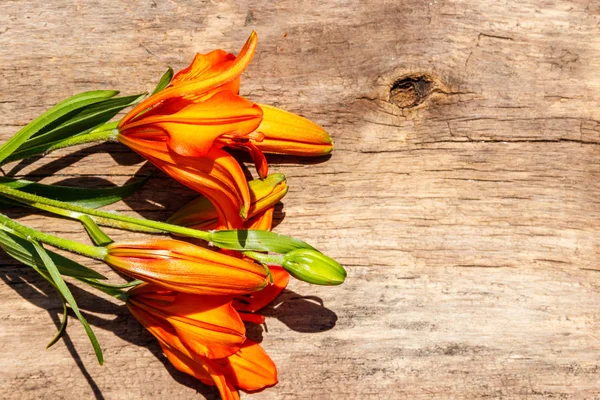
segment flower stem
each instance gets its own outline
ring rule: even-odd
[[[284,255],[272,255],[251,251],[244,251],[244,255],[251,258],[264,264],[277,265],[282,265],[284,260]]]
[[[95,222],[100,225],[116,227],[117,228],[139,231],[138,227],[143,227],[142,231],[154,233],[163,232],[169,232],[208,241],[210,241],[212,234],[207,232],[156,221],[128,216],[115,213],[80,206],[20,191],[0,184],[0,194],[4,195],[32,207],[55,213],[73,219],[78,219],[83,215],[88,215]]]
[[[48,211],[69,218],[79,220],[86,216],[98,225],[110,226],[122,229],[152,233],[161,233],[166,232],[181,236],[195,238],[210,242],[220,248],[248,252],[248,256],[256,260],[279,265],[282,261],[274,256],[267,260],[264,255],[253,251],[287,254],[291,250],[300,248],[316,250],[308,244],[297,239],[268,231],[256,230],[235,230],[203,231],[162,222],[128,216],[112,212],[102,211],[27,193],[0,184],[0,194],[28,206]]]
[[[21,224],[13,220],[2,214],[0,214],[0,223],[6,227],[15,231],[26,237],[30,237],[42,242],[55,246],[59,248],[83,255],[89,257],[96,259],[103,260],[107,250],[103,247],[92,246],[66,239],[39,231]]]
[[[2,164],[8,162],[27,158],[64,148],[82,144],[102,142],[115,141],[118,133],[117,128],[118,122],[110,122],[102,125],[87,134],[76,135],[49,143],[45,143],[35,146],[16,151],[4,160],[3,159]]]

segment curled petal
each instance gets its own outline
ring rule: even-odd
[[[146,135],[153,135],[152,141],[140,136],[118,135],[117,139],[147,159],[166,173],[181,183],[206,196],[215,206],[220,225],[232,229],[242,227],[242,218],[246,218],[250,204],[250,192],[243,171],[234,158],[222,149],[214,147],[202,158],[186,157],[170,152],[167,146],[165,135],[160,136],[160,132],[150,131]]]
[[[119,128],[131,120],[143,111],[161,102],[174,97],[183,97],[187,95],[193,95],[197,96],[220,87],[239,78],[251,60],[256,49],[257,41],[257,36],[255,32],[252,32],[246,43],[234,61],[225,69],[216,74],[197,80],[178,79],[178,83],[148,98],[140,103],[135,107],[123,118],[119,124]]]
[[[171,87],[211,78],[216,76],[224,72],[232,66],[236,59],[236,56],[223,50],[218,49],[205,54],[198,53],[190,65],[177,73],[170,82]]]
[[[253,217],[244,222],[243,229],[266,230],[271,230],[272,228],[273,217],[274,211],[274,206],[259,213]]]
[[[224,374],[228,382],[230,382],[236,387],[245,391],[254,392],[274,385],[278,382],[277,377],[277,371],[274,363],[264,350],[256,343],[250,340],[247,340],[237,352],[224,360],[215,360],[216,363],[222,364],[226,361]]]
[[[269,175],[264,179],[260,180],[258,179],[248,182],[250,198],[250,206],[248,210],[248,214],[249,220],[245,222],[243,226],[247,229],[263,229],[268,230],[272,221],[272,211],[266,211],[270,209],[285,196],[289,189],[284,175],[278,173]],[[205,197],[200,197],[191,201],[180,209],[168,219],[169,223],[201,230],[208,230],[217,228],[217,210],[214,204]]]
[[[259,126],[262,116],[261,108],[245,99],[229,91],[220,91],[206,100],[199,102],[189,102],[180,99],[168,100],[157,111],[143,115],[138,119],[122,126],[119,131],[123,135],[135,135],[137,129],[153,129],[165,132],[168,138],[167,143],[170,149],[179,155],[197,157],[204,156],[210,149],[217,137],[224,135],[235,137],[242,137],[251,133]],[[177,105],[169,105],[174,101]]]

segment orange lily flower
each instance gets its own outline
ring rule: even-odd
[[[209,250],[186,242],[169,239],[151,239],[147,240],[119,242],[108,245],[105,260],[108,264],[120,272],[137,279],[160,285],[166,288],[186,293],[218,295],[236,295],[249,293],[260,290],[268,285],[269,281],[267,269],[259,264]]]
[[[169,87],[142,101],[127,114],[120,123],[119,127],[123,126],[142,112],[170,99],[185,98],[191,101],[201,99],[219,89],[236,91],[239,87],[239,78],[250,62],[256,49],[257,43],[257,34],[253,31],[237,57],[220,50],[214,51],[204,55],[198,54],[190,66],[175,75]]]
[[[270,230],[271,226],[274,207],[273,206],[283,198],[289,189],[286,182],[285,175],[277,173],[269,175],[263,180],[253,180],[248,183],[250,194],[250,205],[248,209],[248,220],[244,222],[243,229],[259,229]],[[201,230],[205,230],[216,229],[218,225],[218,214],[217,209],[214,204],[205,197],[199,197],[184,206],[169,218],[168,222],[174,224]]]
[[[278,382],[276,368],[273,362],[263,349],[256,343],[247,339],[238,352],[226,358],[218,359],[209,359],[201,357],[190,357],[176,349],[161,344],[164,352],[175,368],[200,380],[207,385],[217,386],[223,400],[239,400],[239,394],[235,388],[250,392],[256,392],[274,385]]]
[[[233,138],[243,137],[253,132],[260,124],[262,113],[260,107],[237,95],[239,88],[239,77],[251,60],[256,48],[257,36],[253,31],[238,57],[220,50],[214,51],[205,55],[198,54],[190,66],[175,75],[167,88],[151,96],[132,109],[119,123],[118,128],[120,136],[150,136],[158,132],[165,135],[169,149],[183,156],[203,156],[208,152],[217,137],[222,136]]]
[[[149,332],[155,336],[163,346],[167,346],[191,358],[203,357],[210,358],[221,358],[231,356],[240,349],[245,340],[245,326],[231,304],[231,297],[225,296],[211,296],[197,295],[172,291],[153,284],[143,284],[128,291],[127,307]]]
[[[119,123],[117,139],[140,154],[176,180],[206,196],[216,205],[219,213],[219,228],[232,229],[242,227],[242,220],[246,218],[249,204],[249,193],[243,171],[229,154],[212,145],[218,136],[237,138],[251,134],[260,124],[262,113],[261,108],[236,94],[239,88],[239,77],[250,61],[256,48],[257,35],[253,32],[238,57],[220,50],[197,56],[192,65],[176,74],[168,88],[151,96],[132,109]]]

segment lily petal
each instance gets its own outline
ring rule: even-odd
[[[205,79],[187,81],[182,78],[177,85],[171,86],[141,102],[135,107],[123,118],[119,124],[119,128],[131,120],[141,112],[165,100],[175,97],[182,97],[186,95],[192,94],[196,95],[207,92],[232,81],[239,78],[250,62],[255,52],[257,44],[257,34],[253,31],[244,46],[235,60],[228,68],[215,75],[210,76]]]

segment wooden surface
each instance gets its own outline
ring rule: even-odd
[[[290,188],[276,231],[305,239],[348,266],[349,276],[343,287],[327,288],[293,282],[277,307],[268,308],[267,331],[252,330],[278,365],[280,384],[248,399],[600,398],[600,8],[595,1],[415,1],[259,1],[245,6],[233,1],[4,1],[0,2],[0,134],[4,140],[55,102],[82,90],[117,88],[126,94],[151,89],[168,64],[179,70],[188,64],[195,53],[221,48],[237,52],[253,28],[259,33],[259,49],[242,82],[242,93],[251,99],[285,108],[317,121],[332,133],[337,147],[329,160],[310,164],[272,157],[271,170],[287,174]],[[99,367],[81,327],[72,319],[66,339],[46,351],[62,308],[50,289],[34,274],[2,255],[0,330],[0,398],[210,399],[216,398],[215,391],[175,371],[165,360],[153,338],[119,305],[101,296],[75,291],[105,350],[106,365]],[[125,183],[142,167],[141,176],[152,170],[124,147],[114,144],[58,152],[32,164],[15,166],[13,173],[49,182],[96,186]],[[162,175],[155,175],[140,194],[108,208],[164,219],[194,194]],[[10,210],[31,225],[74,238],[84,237],[77,224]]]

